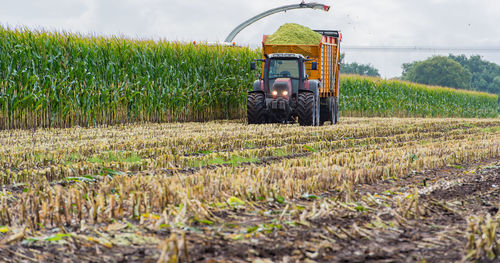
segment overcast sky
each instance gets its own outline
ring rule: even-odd
[[[500,48],[500,0],[336,0],[316,0],[332,6],[329,12],[314,10],[295,10],[273,15],[253,24],[238,35],[235,40],[238,44],[254,46],[260,45],[262,34],[272,34],[280,25],[290,22],[298,23],[314,29],[340,29],[344,36],[342,44],[346,46],[431,46],[454,47],[489,47]],[[259,13],[278,6],[298,3],[301,1],[277,0],[226,1],[218,0],[23,0],[0,0],[0,25],[14,27],[23,26],[48,30],[57,30],[104,35],[120,35],[135,38],[148,38],[184,41],[223,41],[229,32],[241,22]],[[346,51],[346,61],[350,62],[369,63],[376,67],[384,77],[400,76],[402,63],[420,60],[439,53],[425,52],[398,52]],[[500,64],[500,52],[495,53],[480,54],[487,60]]]

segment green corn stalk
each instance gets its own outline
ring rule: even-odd
[[[498,114],[498,96],[491,94],[480,92],[454,89],[445,87],[429,86],[412,83],[396,80],[383,80],[378,78],[355,76],[347,75],[349,76],[341,76],[341,88],[340,86],[341,100],[340,107],[343,115],[364,116],[417,117],[464,117],[468,118],[487,117],[496,117]]]
[[[0,128],[26,128],[40,126],[61,126],[107,124],[140,121],[210,120],[220,118],[237,118],[243,116],[243,106],[246,100],[246,92],[257,75],[251,72],[248,66],[249,61],[259,56],[258,51],[249,48],[199,45],[174,42],[124,39],[113,37],[92,37],[61,32],[52,33],[22,29],[0,28],[0,75],[2,90],[0,101]]]

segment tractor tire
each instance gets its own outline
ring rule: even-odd
[[[339,120],[339,98],[337,97],[338,98],[333,98],[334,102],[334,112],[332,120],[332,124],[337,124]]]
[[[298,121],[301,126],[314,126],[316,123],[316,108],[315,97],[313,93],[307,92],[300,92],[298,95],[297,109],[296,110],[298,117]]]
[[[247,97],[247,118],[248,124],[260,124],[265,123],[265,95],[261,93],[250,93]]]

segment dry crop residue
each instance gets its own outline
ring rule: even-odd
[[[71,260],[76,261],[143,261],[180,259],[184,262],[242,262],[349,261],[419,261],[486,260],[498,257],[498,178],[500,163],[500,121],[496,119],[444,119],[346,118],[338,125],[306,128],[295,125],[250,125],[234,122],[129,125],[86,129],[80,128],[0,132],[0,179],[3,188],[0,194],[0,260],[39,261]]]

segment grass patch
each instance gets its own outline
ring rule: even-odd
[[[125,157],[123,153],[115,153],[110,152],[96,156],[89,157],[87,161],[91,163],[96,163],[100,164],[112,162],[133,163],[137,163],[143,160],[142,159],[141,157],[134,153],[130,155]]]
[[[251,149],[257,148],[257,145],[255,143],[251,142],[246,142],[244,146],[246,147],[244,148]]]
[[[83,156],[77,153],[72,153],[68,155],[64,161],[64,164],[71,164],[76,163],[80,161],[85,158]]]
[[[305,145],[303,146],[304,150],[311,152],[319,152],[319,149],[317,147],[313,147],[308,145]]]
[[[292,154],[283,149],[275,149],[273,152],[273,156],[276,157],[281,157],[290,155]]]
[[[487,127],[489,128],[485,128],[481,129],[481,132],[486,133],[493,133],[500,132],[500,127]]]
[[[428,140],[422,140],[417,143],[420,145],[425,145],[430,143],[432,141]]]

